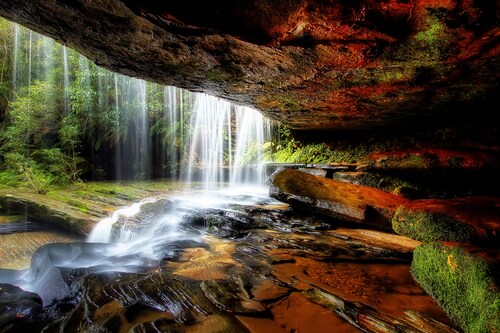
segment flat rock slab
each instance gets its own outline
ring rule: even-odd
[[[399,207],[393,218],[393,229],[398,233],[422,241],[451,241],[476,244],[483,246],[494,246],[498,243],[500,236],[500,199],[491,197],[466,197],[468,198],[419,200],[405,203]]]
[[[384,229],[390,229],[390,222],[398,206],[408,202],[407,199],[379,190],[316,176],[296,170],[286,169],[274,174],[271,181],[270,194],[273,198],[289,203],[293,208],[307,210],[340,219],[349,221],[369,224]]]
[[[412,253],[417,246],[421,245],[421,242],[412,239],[407,237],[373,230],[340,228],[335,230],[329,231],[327,233],[333,236],[339,237],[343,237],[350,240],[354,240],[365,244],[378,247],[403,254],[407,254]]]
[[[500,254],[498,250],[486,250],[458,243],[452,243],[432,242],[418,247],[415,251],[411,269],[415,279],[438,303],[461,328],[466,332],[484,333],[491,332],[500,332],[500,289],[498,283]]]
[[[37,231],[35,232],[19,233],[0,235],[0,242],[2,245],[0,248],[0,268],[20,270],[29,268],[30,266],[32,256],[38,248],[44,245],[52,243],[68,243],[77,241],[78,237],[60,232],[52,231]]]
[[[79,234],[86,235],[90,233],[93,227],[101,218],[81,211],[61,201],[53,199],[47,196],[39,194],[14,191],[2,190],[0,193],[0,205],[9,210],[20,212],[27,211],[29,217],[41,220],[60,225],[66,229]]]

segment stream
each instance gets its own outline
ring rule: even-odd
[[[362,327],[348,321],[371,316],[371,324],[386,327],[379,332],[393,332],[388,327],[406,327],[416,315],[418,325],[436,320],[448,323],[448,319],[429,296],[414,282],[409,271],[409,255],[405,253],[379,248],[342,235],[343,226],[335,227],[328,221],[312,216],[296,215],[285,205],[269,197],[266,187],[221,188],[215,191],[193,190],[181,194],[152,197],[118,210],[109,217],[100,221],[85,241],[47,244],[35,251],[29,269],[21,271],[1,269],[0,327],[3,332],[39,331],[75,332],[79,331],[106,332],[319,332],[337,326],[336,332],[355,332]],[[414,332],[435,332],[437,328],[433,327]],[[394,318],[403,322],[395,326]]]

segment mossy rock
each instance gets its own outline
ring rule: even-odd
[[[444,214],[419,210],[415,210],[409,209],[401,205],[397,210],[392,220],[393,230],[397,233],[422,242],[435,241],[451,241],[467,243],[471,243],[474,239],[474,233],[472,227],[466,224],[460,223],[451,217]]]
[[[392,219],[392,228],[397,233],[422,242],[439,241],[447,241],[465,243],[489,247],[496,246],[500,235],[500,223],[497,217],[497,199],[486,197],[469,197],[467,198],[418,200],[399,206]]]
[[[484,333],[491,333],[500,332],[500,290],[498,286],[498,252],[485,252],[472,247],[456,243],[446,243],[434,242],[421,245],[415,250],[411,269],[414,278],[438,303],[448,314],[465,332]]]

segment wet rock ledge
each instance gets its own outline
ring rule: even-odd
[[[97,222],[106,217],[120,207],[127,206],[147,197],[160,195],[181,188],[180,184],[169,182],[137,182],[109,183],[104,182],[96,183],[76,184],[73,188],[61,189],[54,189],[43,195],[19,189],[9,188],[0,188],[0,211],[9,214],[27,214],[26,218],[52,223],[74,233],[85,236],[89,234]]]

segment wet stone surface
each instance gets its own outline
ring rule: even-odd
[[[125,248],[137,240],[130,239],[119,246],[126,246],[117,252],[114,244],[85,243],[51,244],[43,246],[36,251],[31,261],[31,285],[23,272],[0,270],[0,276],[9,283],[30,285],[37,290],[34,294],[6,284],[12,291],[0,293],[0,330],[4,332],[33,331],[58,332],[94,331],[105,332],[307,332],[326,331],[336,326],[339,332],[375,331],[358,320],[367,314],[384,329],[376,332],[392,332],[400,327],[391,318],[399,318],[409,309],[411,315],[404,315],[404,327],[421,327],[414,332],[437,332],[436,327],[449,328],[449,319],[412,279],[409,270],[411,252],[419,243],[398,235],[355,228],[341,228],[327,219],[297,215],[283,206],[263,202],[263,205],[230,205],[214,208],[185,207],[175,210],[180,215],[178,225],[185,239],[163,239],[149,249],[148,244],[137,241],[143,252],[131,252]],[[119,220],[115,230],[121,224],[134,225],[138,229],[151,227],[172,210],[173,202],[157,200],[157,204],[144,206],[133,219]],[[168,233],[168,229],[161,229],[157,233]],[[26,315],[15,315],[22,310]]]

